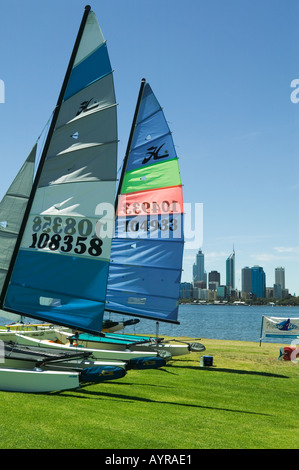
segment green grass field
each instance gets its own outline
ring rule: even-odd
[[[47,394],[28,394],[0,392],[0,449],[295,449],[299,447],[298,423],[299,419],[298,407],[299,363],[277,361],[280,345],[263,343],[261,347],[256,343],[200,339],[206,347],[205,354],[214,356],[214,366],[205,368],[199,367],[200,352],[176,358],[161,370],[129,371],[125,377],[117,381],[87,386],[79,390]]]

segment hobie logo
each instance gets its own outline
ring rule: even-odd
[[[92,99],[84,101],[80,104],[80,107],[76,115],[77,116],[81,114],[81,113],[85,113],[94,109],[98,107],[99,103],[97,99],[93,98]]]
[[[146,164],[147,163],[153,158],[153,160],[156,160],[168,157],[169,155],[168,151],[166,150],[164,151],[164,155],[159,155],[160,150],[161,150],[164,145],[163,143],[161,146],[153,146],[147,149],[147,155],[142,162],[142,164]]]
[[[4,81],[0,79],[0,103],[5,103],[5,86]]]

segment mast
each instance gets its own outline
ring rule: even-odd
[[[62,86],[57,102],[47,137],[33,184],[24,216],[16,243],[14,251],[1,294],[0,301],[0,308],[5,309],[3,306],[5,297],[16,259],[30,212],[35,194],[38,186],[39,179],[41,175],[49,147],[63,100],[63,99],[68,83],[79,46],[91,7],[86,5],[75,43],[73,49],[69,63]]]
[[[117,213],[118,199],[120,195],[123,181],[126,170],[128,160],[132,144],[135,129],[139,111],[145,85],[146,81],[145,77],[141,81],[140,89],[139,92],[137,102],[133,119],[130,133],[129,137],[126,151],[124,159],[123,164],[122,170],[118,187],[118,189],[115,201],[115,216]]]

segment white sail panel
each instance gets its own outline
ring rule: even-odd
[[[106,261],[110,259],[111,238],[103,230],[99,233],[101,220],[97,211],[97,207],[103,201],[112,200],[115,193],[115,182],[104,182],[100,184],[90,184],[82,183],[57,185],[38,189],[36,198],[33,204],[21,245],[21,249],[31,251],[41,251],[62,256],[75,256]],[[104,221],[112,227],[113,222],[113,214],[111,210],[105,217]]]
[[[89,12],[86,20],[86,11],[79,32],[80,39],[74,64],[70,64],[63,88],[64,94],[55,113],[35,183],[34,197],[31,203],[26,225],[6,295],[4,306],[8,309],[25,315],[89,332],[98,332],[101,328],[104,310],[111,243],[113,215],[98,207],[114,207],[116,181],[117,137],[116,106],[112,72],[106,44],[93,12]]]
[[[76,66],[96,49],[105,42],[105,40],[97,19],[95,14],[91,11],[88,16],[85,28],[85,33],[83,36],[78,49],[74,63],[74,66]]]
[[[116,120],[116,106],[84,116],[79,119],[64,126],[58,129],[54,132],[50,147],[49,146],[48,159],[75,144],[88,144],[93,143],[116,142],[117,138],[117,132],[115,124]]]
[[[110,61],[105,40],[96,18],[93,12],[90,12],[85,27],[78,49],[74,62],[67,88],[64,97],[65,101],[89,85],[106,76],[112,72]]]
[[[116,103],[113,81],[113,76],[110,72],[110,74],[91,84],[87,87],[79,91],[69,99],[63,102],[59,114],[56,125],[56,129],[57,129],[69,122],[78,116],[82,116],[94,111],[98,111],[113,105]]]
[[[117,149],[115,143],[110,143],[106,144],[75,144],[68,149],[51,158],[47,159],[45,166],[46,171],[42,174],[39,185],[40,187],[49,185],[74,182],[85,181],[115,180],[116,169],[116,155]]]

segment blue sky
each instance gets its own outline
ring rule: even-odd
[[[203,203],[204,219],[202,248],[205,255],[205,270],[219,270],[225,283],[225,261],[234,244],[236,255],[236,283],[240,289],[240,269],[245,266],[262,265],[266,273],[268,287],[274,284],[274,267],[283,266],[286,271],[286,287],[299,295],[298,165],[299,141],[299,104],[291,101],[291,81],[299,77],[299,2],[295,0],[284,2],[277,0],[150,0],[94,0],[91,5],[97,16],[107,42],[114,75],[118,105],[119,144],[119,163],[124,155],[141,78],[148,80],[163,108],[172,131],[179,158],[185,201],[192,204]],[[35,0],[12,0],[8,2],[0,1],[0,78],[5,84],[5,103],[0,103],[0,197],[4,193],[35,142],[55,106],[86,1],[70,0],[42,2]],[[192,280],[192,266],[198,249],[186,249],[184,257],[183,281]]]

